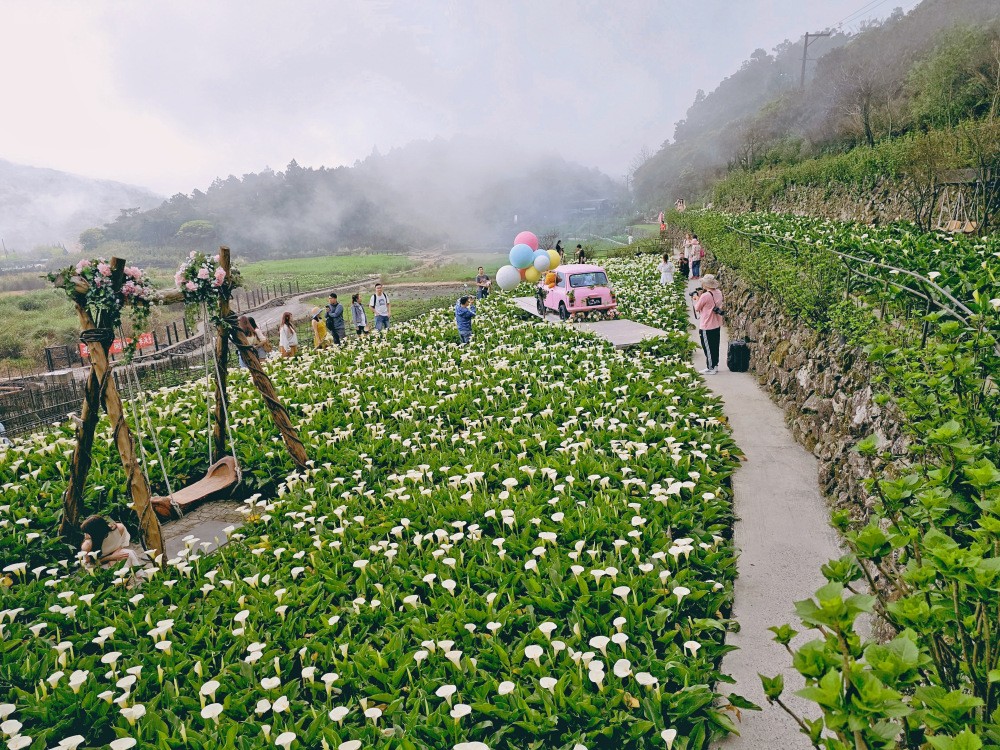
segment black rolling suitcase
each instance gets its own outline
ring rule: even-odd
[[[743,340],[734,340],[729,343],[727,355],[727,367],[732,372],[748,372],[750,364],[750,352],[748,343]]]

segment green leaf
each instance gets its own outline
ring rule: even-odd
[[[758,673],[760,679],[766,696],[769,701],[773,701],[779,698],[783,692],[784,688],[784,680],[783,675],[779,674],[772,678],[770,678]]]

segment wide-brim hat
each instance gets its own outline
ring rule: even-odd
[[[720,289],[720,283],[714,274],[708,274],[702,277],[701,282],[702,287],[706,289]]]

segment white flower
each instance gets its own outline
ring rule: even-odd
[[[140,704],[136,704],[131,707],[119,709],[122,716],[127,719],[130,725],[134,725],[137,720],[143,717],[146,713],[145,705]]]
[[[136,746],[137,742],[134,738],[128,737],[123,737],[115,740],[110,743],[109,746],[112,750],[128,750]]]
[[[13,719],[9,719],[0,723],[0,733],[9,736],[17,735],[22,727],[22,723]]]
[[[514,682],[509,681],[504,681],[499,684],[498,689],[499,695],[506,695],[514,691],[516,687]]]
[[[538,630],[541,631],[546,638],[550,640],[552,632],[557,628],[556,623],[550,622],[543,622],[538,626]]]
[[[677,597],[678,601],[679,606],[683,598],[691,593],[690,589],[682,586],[676,586],[671,592]]]
[[[658,679],[650,673],[646,672],[640,672],[635,674],[635,679],[641,685],[647,687],[653,686],[658,684]]]
[[[457,688],[455,685],[448,684],[440,686],[435,692],[435,695],[440,698],[447,700],[450,706],[452,697],[457,692]]]
[[[536,644],[530,644],[524,648],[524,654],[525,658],[532,660],[540,667],[540,657],[544,654],[544,649],[540,646]]]
[[[350,711],[350,709],[346,707],[340,706],[341,707],[336,707],[329,711],[328,715],[331,720],[335,721],[341,725],[344,719]]]
[[[671,750],[672,746],[677,735],[677,730],[670,728],[661,731],[660,736],[665,742],[667,746],[668,750]]]
[[[589,640],[589,644],[591,647],[599,649],[607,657],[606,650],[607,645],[611,640],[605,636],[594,636]]]
[[[692,640],[684,642],[683,647],[685,650],[690,652],[692,657],[696,657],[697,651],[701,648],[701,644]]]
[[[540,679],[540,686],[544,689],[554,692],[554,688],[559,681],[554,678],[547,676]]]
[[[453,746],[453,750],[490,750],[489,746],[481,742],[461,742],[463,743],[458,743]]]
[[[261,687],[266,690],[271,690],[276,688],[280,686],[281,682],[280,678],[276,677],[268,677],[261,680]]]
[[[613,668],[614,673],[618,678],[623,679],[631,674],[631,662],[627,659],[618,659]]]
[[[458,703],[451,709],[450,714],[452,718],[457,720],[463,718],[471,713],[471,706],[466,704]]]
[[[284,748],[287,750],[297,738],[296,734],[290,731],[286,731],[279,735],[275,739],[275,745]]]
[[[73,735],[73,736],[65,738],[58,743],[57,747],[67,750],[76,750],[77,747],[86,741],[82,735]]]
[[[370,719],[375,723],[382,715],[382,710],[376,707],[372,707],[364,711],[365,717]]]
[[[200,695],[208,698],[214,701],[216,692],[220,686],[219,682],[215,680],[209,680],[200,687]]]
[[[218,703],[211,703],[201,710],[201,716],[207,720],[213,720],[218,724],[218,716],[223,712],[223,706]]]

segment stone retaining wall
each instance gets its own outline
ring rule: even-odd
[[[785,413],[787,421],[795,439],[818,458],[820,463],[819,486],[836,508],[847,508],[858,519],[866,519],[873,500],[861,482],[870,475],[869,465],[852,448],[858,440],[874,433],[879,436],[880,449],[903,456],[906,446],[899,415],[891,408],[874,404],[870,368],[861,350],[848,345],[838,333],[818,333],[787,315],[778,303],[765,293],[753,290],[732,271],[722,268],[719,273],[726,299],[729,339],[745,338],[751,340],[751,372]]]

